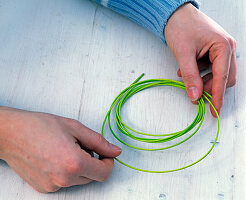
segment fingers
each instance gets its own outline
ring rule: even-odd
[[[93,180],[87,178],[82,176],[79,176],[81,177],[77,177],[72,183],[71,186],[78,185],[82,185],[87,184],[93,181]]]
[[[101,159],[101,160],[90,156],[89,154],[84,151],[76,151],[77,155],[77,156],[73,158],[67,168],[67,172],[72,175],[72,174],[78,176],[82,176],[89,179],[98,181],[103,182],[108,178],[113,168],[114,162],[113,158],[105,158]]]
[[[227,85],[227,87],[231,87],[235,85],[236,83],[237,66],[236,61],[236,49],[234,49],[232,55],[231,59],[231,63],[230,67],[228,80]]]
[[[91,157],[87,152],[83,151],[78,148],[74,148],[73,150],[73,154],[72,154],[63,162],[63,166],[61,170],[57,172],[54,172],[52,178],[52,182],[56,185],[62,187],[68,187],[72,185],[83,184],[85,184],[94,180],[102,182],[106,181],[110,174],[113,168],[114,162],[113,158],[105,158],[100,160],[94,157]],[[80,179],[79,181],[78,177],[83,177],[87,179]]]
[[[204,57],[198,60],[197,63],[199,71],[202,71],[208,69],[210,67],[211,63],[207,57],[208,56],[204,56]],[[178,68],[177,75],[180,77],[182,77],[181,74],[180,68],[179,70]]]
[[[211,47],[210,52],[210,59],[213,64],[212,69],[213,76],[212,87],[212,102],[214,105],[219,115],[221,108],[223,104],[224,95],[226,87],[228,81],[230,66],[232,53],[229,42],[225,40],[225,41],[215,44]],[[216,117],[214,110],[210,107],[212,114]]]
[[[82,185],[87,184],[93,181],[93,180],[90,179],[82,176],[77,176],[75,177],[71,180],[67,182],[66,181],[62,181],[58,179],[59,180],[54,181],[55,185],[56,185],[61,188],[74,186],[75,185]]]
[[[203,90],[213,95],[212,101],[219,114],[221,108],[223,104],[223,99],[226,88],[234,86],[236,82],[237,67],[236,62],[236,43],[234,39],[229,39],[223,42],[215,45],[211,47],[210,52],[210,59],[213,63],[212,72],[214,73],[209,73],[202,77],[203,83]],[[204,59],[198,60],[198,66],[199,70],[203,70],[209,67],[210,63]],[[177,73],[178,77],[182,77],[180,68]],[[211,108],[212,115],[216,117],[215,111]]]
[[[189,52],[191,53],[181,55],[178,57],[178,61],[180,68],[180,70],[184,83],[185,84],[187,93],[191,100],[191,101],[195,101],[199,99],[202,94],[203,88],[203,83],[201,78],[200,75],[196,60],[195,55],[195,53]]]
[[[80,142],[76,139],[75,144],[77,144],[80,148],[81,149],[82,149],[93,157],[94,157],[94,155],[93,151],[87,149],[83,146],[82,146]]]
[[[100,160],[96,158],[91,158],[86,164],[86,169],[83,171],[82,172],[83,176],[87,177],[90,179],[102,182],[106,181],[111,173],[111,172],[113,168],[114,162],[113,158],[104,158],[101,160]]]
[[[102,182],[106,180],[109,176],[113,168],[114,162],[113,157],[117,156],[121,153],[121,149],[115,145],[111,144],[99,134],[88,128],[83,125],[76,120],[66,119],[66,121],[72,128],[71,134],[75,137],[78,142],[75,141],[74,149],[73,152],[76,152],[76,156],[70,158],[66,170],[68,174],[72,174],[78,176],[87,178],[80,181],[78,179],[71,184],[87,183],[87,181],[94,180]],[[98,159],[93,157],[86,151],[84,149],[95,152],[101,156],[99,157],[106,157],[102,159]],[[80,150],[82,146],[83,150]]]
[[[95,152],[100,155],[104,157],[115,157],[121,154],[121,149],[117,146],[110,143],[101,135],[90,129],[86,127],[77,121],[75,120],[70,120],[75,130],[74,133],[72,133],[79,141],[81,145],[87,149]]]
[[[55,191],[61,188],[70,187],[76,185],[82,185],[87,184],[93,181],[93,180],[83,176],[81,176],[78,174],[71,174],[67,175],[61,174],[58,173],[50,177],[50,182],[52,186],[52,188],[56,188],[56,190]],[[48,192],[52,192],[52,190],[50,189],[46,191]]]
[[[211,73],[210,73],[206,74],[206,75],[202,77],[204,86],[204,91],[208,92],[209,94],[213,94],[211,93],[212,89],[212,84],[213,74]]]

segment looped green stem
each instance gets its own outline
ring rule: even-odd
[[[159,171],[142,169],[132,166],[124,162],[117,158],[115,158],[118,162],[130,168],[140,171],[154,173],[164,173],[178,171],[189,167],[196,164],[202,160],[211,152],[215,145],[217,141],[219,135],[220,123],[219,116],[214,106],[209,99],[213,97],[204,90],[201,98],[197,101],[198,103],[198,111],[196,116],[192,123],[187,127],[183,130],[177,132],[166,134],[151,134],[138,131],[130,127],[122,121],[121,116],[121,110],[124,103],[133,95],[145,89],[158,86],[171,86],[186,90],[183,82],[166,79],[151,79],[142,81],[138,81],[145,75],[142,74],[128,87],[121,92],[114,100],[109,109],[103,122],[102,129],[102,135],[104,135],[104,129],[106,121],[108,120],[108,124],[112,134],[117,140],[125,145],[134,149],[149,151],[154,151],[168,149],[179,145],[183,143],[195,135],[200,128],[204,119],[205,111],[205,106],[204,99],[206,99],[214,110],[216,114],[218,122],[218,127],[216,137],[211,147],[206,154],[196,161],[183,167],[167,170],[163,170]],[[184,135],[190,131],[197,126],[193,133],[181,141],[169,146],[164,147],[160,148],[154,148],[150,149],[146,148],[142,148],[128,144],[118,137],[114,132],[111,125],[110,119],[111,111],[116,106],[115,116],[116,118],[116,124],[121,133],[135,140],[148,143],[162,143],[174,140]],[[140,135],[150,136],[151,138],[142,137],[133,135],[130,131],[134,132]]]

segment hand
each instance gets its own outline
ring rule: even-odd
[[[188,95],[192,101],[195,101],[201,97],[203,89],[204,90],[212,94],[212,101],[219,114],[223,103],[224,93],[226,88],[235,85],[236,81],[236,41],[216,23],[189,3],[178,9],[170,18],[165,29],[165,36],[167,43],[175,57],[180,67],[178,71],[178,76],[182,76]],[[207,74],[201,78],[199,71],[210,66],[210,61],[212,64],[212,73]],[[211,110],[213,116],[216,116],[212,108]]]
[[[113,157],[118,156],[121,152],[120,148],[108,142],[99,134],[86,127],[77,121],[72,119],[65,118],[49,114],[30,112],[15,109],[5,108],[0,108],[0,157],[4,160],[28,183],[39,192],[53,192],[63,187],[68,187],[74,185],[86,184],[94,180],[103,182],[108,178],[113,167]],[[93,151],[100,155],[103,159],[98,159],[91,156],[88,150]],[[85,150],[81,149],[81,145]]]

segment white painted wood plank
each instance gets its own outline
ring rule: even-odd
[[[100,132],[103,119],[114,97],[139,76],[143,72],[147,73],[144,79],[153,78],[168,78],[178,80],[176,76],[177,64],[167,47],[148,31],[111,11],[86,0],[58,1],[45,1],[26,0],[21,2],[17,1],[0,1],[0,81],[0,101],[1,105],[52,113],[77,119],[94,130]],[[117,199],[186,200],[209,199],[213,200],[228,199],[242,199],[245,195],[245,138],[246,127],[244,122],[245,116],[245,70],[243,66],[246,64],[244,47],[246,43],[244,36],[246,32],[245,25],[246,20],[245,9],[245,3],[241,0],[236,2],[223,0],[218,2],[206,1],[201,1],[201,9],[219,23],[238,40],[238,59],[239,71],[237,87],[227,90],[225,102],[221,116],[221,133],[218,145],[209,157],[196,166],[180,172],[168,174],[150,174],[134,171],[116,163],[112,174],[106,183],[96,183],[64,189],[54,194],[44,195],[36,192],[19,178],[4,162],[0,162],[0,199],[108,199]],[[179,130],[193,119],[196,109],[180,91],[169,88],[156,88],[136,95],[125,106],[125,119],[136,127],[151,131],[166,131]],[[121,158],[127,160],[137,166],[142,166],[159,169],[173,167],[179,164],[184,164],[200,155],[208,148],[215,135],[216,127],[216,122],[207,112],[205,126],[195,138],[180,148],[165,153],[133,152],[125,147]],[[106,135],[110,141],[110,136]]]

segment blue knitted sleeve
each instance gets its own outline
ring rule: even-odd
[[[196,0],[93,0],[121,14],[125,16],[139,24],[143,26],[152,32],[160,38],[165,43],[164,30],[165,26],[169,18],[175,10],[184,4],[189,2],[193,4],[194,6],[198,8],[198,4]]]

